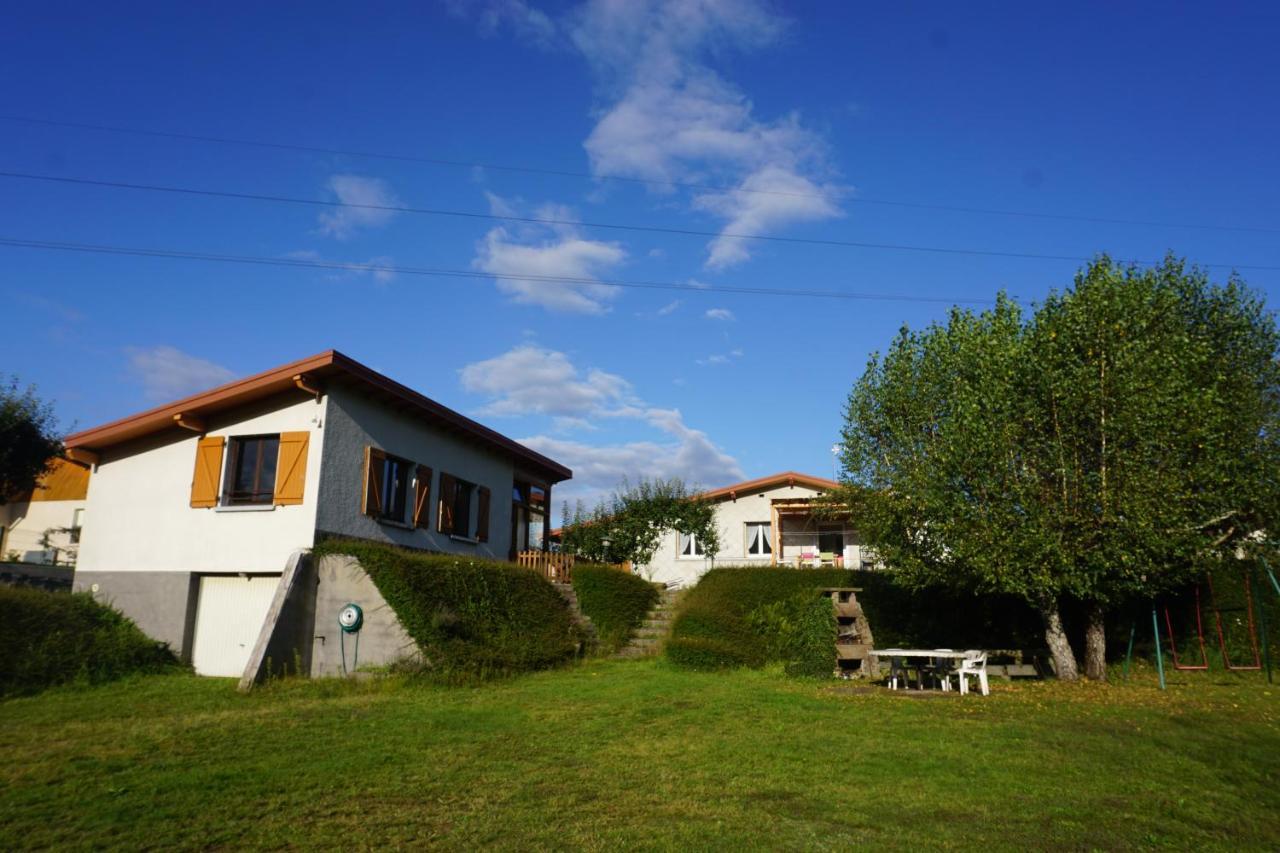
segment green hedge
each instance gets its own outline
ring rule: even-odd
[[[878,647],[1035,648],[1044,645],[1039,617],[1019,599],[1005,596],[965,596],[936,591],[911,593],[894,585],[884,573],[827,569],[812,570],[725,567],[709,571],[687,594],[666,650],[669,660],[697,670],[743,666],[757,667],[782,659],[790,671],[817,673],[832,666],[834,650],[819,652],[827,629],[819,624],[817,609],[806,615],[802,604],[824,587],[860,587],[859,599]]]
[[[350,555],[358,560],[423,653],[426,673],[445,682],[468,681],[554,667],[583,653],[588,640],[562,596],[537,572],[508,563],[410,551],[363,541],[329,539],[316,546],[315,554]]]
[[[658,600],[659,594],[655,586],[635,574],[604,566],[579,564],[574,567],[572,583],[581,609],[592,621],[596,628],[602,651],[612,652],[624,645]]]
[[[145,636],[130,619],[85,593],[56,592],[34,588],[2,585],[0,589],[0,662],[0,697],[33,693],[55,685],[72,682],[97,684],[137,673],[156,672],[178,667],[178,661],[168,647]]]

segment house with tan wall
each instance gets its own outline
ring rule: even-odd
[[[91,469],[74,586],[118,607],[152,637],[167,642],[202,674],[241,675],[288,562],[323,536],[349,536],[431,551],[503,559],[546,543],[552,486],[572,476],[566,467],[333,350],[67,437],[68,457]]]
[[[84,516],[90,473],[88,466],[57,458],[31,491],[17,496],[0,505],[0,560],[51,565],[74,565]]]
[[[652,560],[636,569],[652,581],[684,586],[692,585],[714,565],[804,566],[827,565],[858,569],[871,567],[870,554],[864,550],[859,534],[846,517],[817,512],[817,499],[840,486],[836,481],[790,471],[713,489],[699,496],[715,503],[715,520],[720,541],[718,553],[713,557],[694,535],[666,531]]]

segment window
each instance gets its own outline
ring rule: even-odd
[[[692,534],[680,533],[678,539],[678,557],[682,559],[705,558],[705,551],[702,545],[697,539],[696,535]]]
[[[382,471],[380,480],[381,494],[379,503],[381,510],[378,517],[384,520],[404,523],[411,464],[406,460],[391,456],[386,456],[382,461]]]
[[[747,545],[746,552],[747,556],[761,557],[772,555],[772,546],[770,539],[772,532],[770,523],[766,522],[746,523],[746,539]]]
[[[481,542],[487,541],[489,536],[490,490],[486,487],[462,480],[452,475],[442,472],[440,476],[440,490],[437,528],[440,533],[466,539],[474,539]]]
[[[224,478],[225,488],[223,503],[227,505],[242,505],[271,504],[275,493],[277,463],[279,454],[280,435],[276,434],[230,438],[227,473]]]

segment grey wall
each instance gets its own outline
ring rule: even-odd
[[[337,620],[340,610],[348,603],[359,604],[364,614],[363,626],[359,634],[359,667],[382,666],[418,655],[417,645],[404,630],[391,607],[385,601],[370,578],[355,559],[343,556],[325,556],[316,561],[316,577],[314,617],[314,638],[311,656],[311,673],[312,677],[343,676],[343,647],[345,643],[346,666],[349,671],[356,666],[356,638],[351,634],[342,639]]]
[[[343,385],[330,388],[317,519],[317,530],[411,547],[506,560],[509,554],[514,462],[479,444],[474,443],[387,406]],[[381,522],[362,514],[364,449],[367,445],[433,469],[429,529],[410,529]],[[488,543],[473,543],[436,532],[436,510],[441,472],[490,488],[492,495]]]
[[[134,621],[143,632],[154,639],[167,643],[185,661],[190,662],[194,615],[198,594],[197,576],[192,573],[179,571],[167,572],[91,572],[77,571],[74,577],[73,590],[91,592],[96,599],[115,608]]]

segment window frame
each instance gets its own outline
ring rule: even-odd
[[[705,560],[707,558],[704,546],[698,540],[696,534],[677,531],[676,544],[676,558],[679,560]],[[684,552],[683,541],[687,536],[691,543],[691,554],[687,555]]]
[[[281,432],[227,436],[226,441],[227,448],[222,479],[222,487],[218,505],[224,507],[250,507],[273,506],[275,501],[276,480],[278,473]],[[267,455],[259,451],[254,474],[254,484],[257,490],[249,492],[237,492],[236,487],[241,458],[246,444],[274,442],[274,456],[269,483],[265,489],[261,479]],[[236,494],[247,494],[252,497],[248,499],[239,498]]]
[[[381,461],[382,469],[379,484],[381,489],[379,510],[374,518],[380,522],[402,525],[407,524],[405,517],[410,506],[409,493],[413,483],[415,462],[385,452]],[[390,491],[393,485],[390,475],[393,469],[400,473],[398,490],[399,514],[394,513],[394,500],[397,496]]]
[[[772,528],[771,522],[744,522],[745,543],[744,548],[744,557],[748,559],[764,559],[773,557]],[[761,528],[761,544],[769,550],[757,552],[752,552],[752,528]]]

